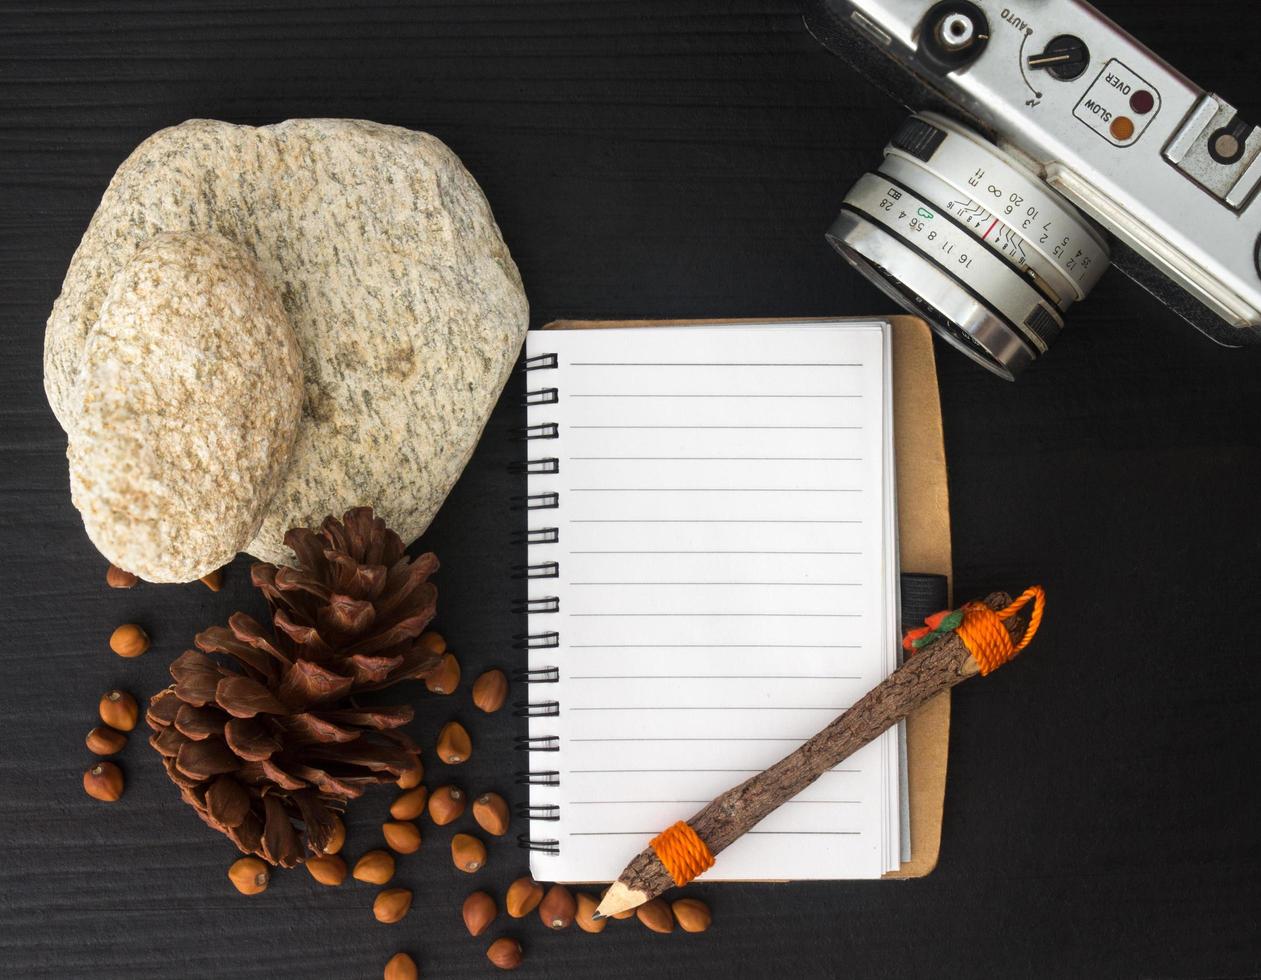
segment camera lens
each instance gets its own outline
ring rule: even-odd
[[[853,265],[900,305],[930,322],[942,337],[992,372],[1011,381],[1043,352],[1063,327],[1063,316],[1072,303],[1085,297],[1109,265],[1108,245],[1087,219],[1015,159],[962,126],[934,113],[912,115],[886,148],[882,165],[856,182],[828,234],[829,241]]]

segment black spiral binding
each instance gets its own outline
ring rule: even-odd
[[[558,717],[560,711],[559,701],[527,699],[513,703],[513,715],[526,718]],[[515,738],[515,750],[528,753],[554,753],[560,751],[560,738],[556,735],[526,735]],[[513,577],[519,580],[559,578],[559,564],[555,561],[536,561],[513,567]],[[558,683],[560,678],[558,666],[521,668],[513,672],[512,681],[529,685]],[[535,615],[555,614],[560,612],[560,597],[552,595],[518,600],[514,604],[514,612]],[[557,526],[529,527],[513,536],[515,543],[527,546],[559,543],[560,530]],[[555,452],[512,466],[514,472],[529,475],[550,475],[560,472],[560,457]],[[514,647],[527,650],[559,647],[559,633],[555,631],[526,632],[514,637]],[[550,510],[559,508],[559,493],[545,492],[514,498],[514,509],[527,511]],[[559,771],[549,769],[535,769],[527,767],[515,774],[517,784],[527,786],[559,786]],[[516,806],[516,816],[531,821],[560,821],[559,805],[521,803]],[[516,438],[522,441],[559,439],[559,425],[554,422],[534,422],[516,431]],[[524,398],[526,408],[557,404],[560,396],[557,387],[531,385]],[[557,839],[536,839],[521,833],[517,845],[528,850],[554,855],[559,854],[560,844]],[[527,358],[522,366],[525,373],[559,368],[557,354],[542,354]]]

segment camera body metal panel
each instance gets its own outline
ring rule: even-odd
[[[966,64],[951,66],[926,56],[925,35],[943,4],[925,0],[808,0],[806,22],[812,33],[829,49],[850,60],[909,107],[945,110],[988,136],[1119,239],[1113,262],[1219,343],[1234,346],[1261,342],[1261,132],[1244,122],[1227,102],[1205,92],[1082,0],[1016,0],[974,3],[988,23],[984,44]]]

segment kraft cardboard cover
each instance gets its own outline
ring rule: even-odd
[[[902,571],[951,575],[951,546],[945,453],[931,332],[926,323],[911,316],[833,318],[837,319],[884,320],[892,324],[892,335],[895,461],[897,474],[900,560]],[[925,876],[935,868],[939,853],[946,778],[951,697],[947,691],[928,703],[907,719],[907,741],[911,858],[884,878],[909,878]],[[616,327],[691,325],[740,322],[731,318],[690,320],[554,321],[542,329],[594,329]],[[751,322],[799,321],[812,318],[744,318]]]

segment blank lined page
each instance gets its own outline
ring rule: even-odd
[[[532,785],[529,801],[560,820],[530,822],[531,839],[555,841],[555,853],[532,853],[532,870],[538,880],[609,881],[662,829],[789,753],[896,667],[895,545],[886,324],[848,322],[531,331],[527,356],[555,355],[555,366],[528,372],[530,425],[556,424],[556,438],[529,440],[529,494],[553,507],[526,512],[535,537],[555,540],[529,545],[529,561],[543,577],[529,581],[531,642],[555,644],[529,651],[531,669],[556,668],[557,682],[530,686],[532,702],[556,701],[558,715],[530,719],[531,737],[555,737],[559,752],[530,752],[530,769],[555,772],[554,785]],[[874,878],[898,864],[900,800],[895,735],[890,732],[830,772],[722,853],[707,879]]]

